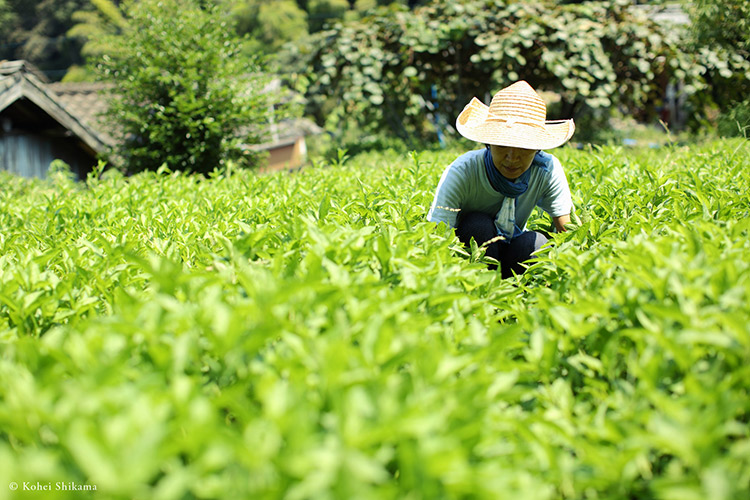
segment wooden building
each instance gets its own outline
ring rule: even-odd
[[[51,83],[32,65],[24,61],[1,61],[0,66],[0,168],[25,177],[45,177],[51,163],[55,159],[63,160],[83,180],[98,160],[98,155],[117,143],[100,117],[107,107],[107,94],[113,86],[100,83]],[[272,124],[267,134],[269,140],[263,144],[248,146],[253,150],[266,152],[269,156],[261,171],[270,171],[299,168],[306,160],[306,136],[321,133],[321,129],[308,119],[294,119]],[[274,80],[272,90],[278,90],[279,82]]]
[[[95,130],[66,108],[50,88],[47,79],[31,65],[23,61],[0,62],[0,168],[25,177],[45,177],[51,162],[56,159],[64,160],[78,176],[83,178],[96,162],[97,155],[106,147],[105,141]]]
[[[261,172],[269,172],[283,170],[293,170],[299,168],[305,163],[307,155],[306,137],[322,133],[324,131],[308,119],[289,119],[276,124],[272,124],[268,141],[261,144],[250,146],[250,149],[267,153],[266,163],[260,168]]]

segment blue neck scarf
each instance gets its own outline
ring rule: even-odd
[[[504,242],[507,243],[524,232],[515,224],[515,210],[519,196],[526,192],[531,174],[531,166],[514,182],[512,182],[500,174],[493,162],[490,148],[487,148],[484,157],[487,176],[490,183],[493,189],[505,197],[502,207],[496,216],[495,223],[498,234],[504,237]]]
[[[516,198],[522,194],[527,190],[529,181],[531,174],[531,167],[524,172],[514,183],[503,176],[502,176],[494,165],[491,154],[491,150],[487,148],[485,154],[485,165],[488,178],[490,183],[494,190],[506,197]]]

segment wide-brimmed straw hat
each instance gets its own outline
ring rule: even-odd
[[[497,92],[494,96],[489,107],[474,97],[457,118],[456,127],[461,135],[471,140],[487,144],[528,149],[549,149],[557,147],[568,141],[576,129],[572,119],[551,121],[546,121],[546,105],[534,89],[525,81],[519,81]]]

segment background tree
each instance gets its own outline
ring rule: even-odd
[[[34,63],[53,80],[61,79],[69,66],[83,62],[80,53],[81,41],[65,36],[72,23],[73,13],[87,6],[89,0],[4,0],[11,16],[7,16],[0,30],[4,35],[0,54],[0,58],[13,59],[25,59]]]
[[[296,41],[309,33],[321,31],[327,26],[343,20],[353,20],[379,5],[387,5],[395,3],[406,3],[390,0],[222,0],[221,2],[235,20],[235,28],[238,34],[249,38],[250,51],[261,51],[267,54],[274,54],[286,43]]]
[[[744,0],[694,0],[690,5],[688,10],[691,20],[688,45],[689,51],[695,55],[695,67],[699,69],[703,78],[699,88],[701,92],[696,94],[695,103],[698,110],[713,108],[720,111],[719,130],[723,135],[750,135],[750,68],[750,3]]]
[[[636,11],[631,0],[582,1],[578,0],[455,0],[451,1],[425,0],[203,0],[200,5],[215,5],[214,13],[224,13],[228,28],[247,38],[240,59],[259,50],[272,57],[282,52],[280,67],[309,98],[308,111],[342,138],[348,134],[359,144],[361,135],[383,135],[386,131],[408,140],[435,138],[436,124],[447,122],[473,94],[488,100],[494,90],[516,78],[528,79],[535,87],[554,92],[560,99],[549,110],[554,117],[575,117],[582,123],[591,116],[605,118],[616,108],[641,120],[652,120],[669,82],[682,82],[694,126],[716,122],[705,119],[723,110],[731,110],[730,125],[736,131],[737,113],[750,115],[750,41],[750,4],[742,0],[698,0],[685,4],[692,20],[690,28],[663,27]],[[124,33],[124,14],[121,0],[0,0],[0,59],[25,58],[40,67],[53,80],[59,79],[72,64],[65,80],[93,79],[79,67],[85,57],[92,61],[108,50],[109,36]],[[585,138],[585,131],[602,127],[579,127],[578,138]]]
[[[352,8],[347,0],[309,0],[307,3],[308,5],[310,32],[316,32],[321,30],[331,21],[343,19],[345,13]]]
[[[207,173],[231,158],[250,166],[256,160],[241,146],[259,142],[261,126],[267,119],[268,106],[280,96],[261,93],[265,81],[258,61],[240,57],[241,45],[218,10],[198,0],[141,0],[124,3],[125,23],[122,35],[107,35],[103,45],[108,48],[97,66],[100,77],[115,84],[114,95],[108,115],[119,128],[122,137],[121,146],[116,152],[129,172],[158,169],[164,163],[172,170]]]
[[[80,10],[73,13],[72,18],[76,24],[67,31],[68,36],[83,40],[81,55],[88,60],[98,60],[108,49],[104,41],[111,35],[120,35],[127,27],[127,22],[120,6],[120,2],[116,0],[91,0],[93,9]],[[63,79],[65,81],[81,81],[89,80],[95,77],[85,66],[73,65],[68,71]]]
[[[67,81],[92,79],[93,75],[85,71],[85,59],[95,57],[104,34],[117,32],[122,0],[0,0],[0,59],[25,59],[36,65],[54,81],[64,77]],[[248,54],[261,48],[265,54],[273,54],[281,45],[309,32],[322,29],[327,25],[343,19],[354,19],[375,6],[396,3],[413,6],[425,1],[385,0],[214,0],[205,4],[215,4],[235,20],[229,24],[235,27],[239,35],[248,37]]]
[[[296,40],[308,33],[307,13],[293,0],[234,0],[229,3],[230,12],[235,22],[235,28],[239,35],[247,35],[250,39],[249,47],[251,51],[262,51],[266,53],[272,53],[276,51],[285,43]]]
[[[411,11],[406,8],[379,10],[365,18],[337,24],[329,30],[315,34],[286,54],[286,66],[298,69],[293,77],[301,90],[307,93],[310,113],[340,137],[375,134],[390,129],[406,140],[433,138],[442,115],[453,118],[473,95],[488,102],[493,92],[518,79],[524,79],[540,90],[553,91],[561,101],[549,111],[553,118],[571,118],[585,108],[596,110],[615,107],[644,116],[655,111],[655,102],[676,68],[687,74],[690,65],[672,35],[660,25],[630,8],[629,0],[568,4],[542,0],[521,2],[468,0],[452,2],[434,2]]]
[[[750,3],[744,0],[692,0],[688,8],[692,21],[691,30],[698,43],[702,45],[716,44],[736,49],[746,57],[750,54]]]
[[[8,40],[12,29],[16,22],[16,15],[11,8],[7,0],[0,0],[0,40]],[[0,48],[4,52],[9,48],[7,47]]]

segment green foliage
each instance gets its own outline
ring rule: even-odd
[[[260,141],[261,126],[268,121],[268,106],[282,97],[261,93],[266,80],[257,61],[239,56],[241,45],[214,7],[202,7],[198,0],[184,2],[151,0],[141,0],[125,4],[127,27],[122,35],[107,36],[101,46],[109,49],[98,62],[97,69],[102,78],[114,84],[113,99],[107,114],[121,131],[122,145],[115,154],[126,165],[129,172],[158,169],[163,165],[172,170],[207,173],[228,160],[238,161],[245,165],[252,165],[255,160],[244,146]]]
[[[16,16],[11,7],[6,0],[0,0],[0,39],[4,40],[8,40],[11,32],[11,27],[15,24]]]
[[[68,30],[67,35],[84,41],[80,54],[87,60],[94,61],[100,58],[111,49],[106,45],[109,36],[122,35],[127,29],[128,23],[120,7],[111,0],[91,0],[93,9],[87,9],[74,12],[72,18],[75,24]],[[96,78],[95,72],[85,66],[74,65],[67,70],[63,82],[88,81]]]
[[[89,0],[4,0],[0,5],[0,59],[25,59],[34,63],[53,80],[61,79],[68,67],[83,62],[80,55],[81,45],[79,40],[66,37],[65,33],[72,24],[73,13],[87,5]]]
[[[330,22],[342,19],[349,8],[350,8],[348,0],[308,0],[308,10],[310,18],[310,32],[314,32],[322,30]]]
[[[310,103],[309,110],[329,129],[346,139],[349,128],[368,135],[387,128],[404,139],[433,136],[438,115],[430,111],[437,105],[442,116],[455,117],[472,96],[488,97],[501,88],[519,79],[525,79],[538,89],[556,91],[563,99],[551,117],[571,117],[583,106],[596,109],[618,106],[631,112],[645,109],[659,97],[662,84],[678,69],[690,67],[690,61],[681,56],[675,37],[658,24],[632,10],[626,1],[593,2],[571,5],[542,0],[523,2],[466,0],[459,2],[434,2],[413,11],[382,9],[367,18],[338,25],[303,42],[287,55],[285,66],[295,68],[299,76],[299,88],[305,91]]]
[[[25,180],[0,173],[0,395],[0,484],[57,481],[97,485],[91,498],[262,498],[693,499],[732,500],[750,496],[750,342],[746,331],[750,318],[750,150],[745,140],[629,153],[617,148],[556,150],[566,168],[576,206],[577,230],[559,235],[525,275],[505,281],[485,267],[480,253],[468,256],[451,231],[423,220],[442,169],[455,155],[446,152],[413,154],[410,158],[372,153],[338,160],[346,165],[261,176],[246,170],[231,170],[208,178],[146,172],[126,178],[116,172],[92,173],[85,186],[65,179]],[[86,498],[79,492],[52,490],[45,499]],[[532,227],[550,223],[546,216],[536,215]]]
[[[523,2],[464,0],[453,2],[432,2],[416,10],[381,8],[369,16],[333,26],[330,30],[313,34],[282,56],[282,68],[292,69],[299,89],[309,98],[308,111],[345,145],[388,131],[406,141],[435,139],[436,127],[445,128],[474,95],[488,101],[494,92],[518,79],[526,79],[537,89],[555,92],[561,99],[549,111],[550,118],[602,115],[597,110],[617,110],[654,123],[668,81],[682,81],[689,96],[691,126],[704,122],[706,106],[722,105],[747,95],[750,78],[750,62],[736,46],[694,44],[683,27],[657,24],[648,13],[633,8],[631,1],[621,0],[569,3],[546,0]]]
[[[73,20],[77,23],[67,32],[71,36],[84,38],[86,41],[82,49],[82,55],[93,58],[99,57],[107,51],[107,46],[103,43],[109,36],[119,35],[128,29],[128,22],[120,7],[111,0],[92,0],[91,2],[95,9],[78,11],[73,14]]]
[[[361,0],[352,1],[346,0],[270,0],[221,0],[228,10],[235,23],[238,34],[248,36],[251,50],[260,51],[266,54],[273,54],[279,51],[284,44],[298,41],[309,33],[321,31],[328,26],[339,21],[357,19],[364,13],[380,4],[389,4],[394,2],[389,1]]]
[[[118,0],[0,0],[0,59],[26,59],[42,69],[54,81],[64,76],[66,81],[93,80],[93,75],[85,71],[84,63],[101,52],[102,33],[110,33],[117,24],[115,19],[122,14],[118,12],[124,1]],[[313,28],[320,29],[327,23],[346,18],[355,18],[375,5],[393,3],[387,0],[365,0],[330,2],[333,10],[327,9],[326,3],[304,0],[217,0],[203,4],[215,5],[222,10],[231,11],[230,25],[236,23],[240,35],[250,34],[250,52],[261,48],[266,54],[275,52],[282,44],[295,39],[309,31],[308,7],[316,10],[312,22]]]
[[[747,57],[750,53],[750,4],[743,0],[693,0],[688,7],[692,22],[691,29],[698,42],[703,45],[722,45],[740,51]]]
[[[695,64],[703,70],[704,81],[703,90],[696,102],[698,106],[715,108],[724,113],[730,113],[733,107],[745,100],[750,92],[750,4],[741,0],[696,0],[689,5],[691,24],[689,49],[697,55]],[[724,117],[724,123],[733,119]]]
[[[736,103],[719,117],[718,124],[718,131],[721,136],[726,137],[742,137],[746,138],[750,137],[750,99],[746,99],[745,101]]]
[[[307,33],[307,14],[297,4],[294,0],[278,0],[272,1],[247,0],[243,1],[232,2],[231,13],[235,21],[238,34],[242,35],[249,34],[254,49],[269,52],[275,52],[285,43],[298,39]]]

